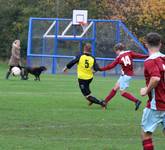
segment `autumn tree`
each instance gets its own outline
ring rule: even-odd
[[[102,19],[121,19],[134,34],[140,39],[144,37],[146,33],[153,31],[159,32],[165,40],[165,0],[82,0],[23,0],[0,0],[0,27],[1,31],[0,38],[1,43],[0,48],[0,57],[5,59],[9,55],[11,46],[11,42],[16,38],[20,38],[22,42],[23,55],[26,55],[28,31],[28,21],[30,17],[51,17],[56,18],[54,17],[65,18],[72,18],[72,9],[84,9],[88,10],[89,18]]]

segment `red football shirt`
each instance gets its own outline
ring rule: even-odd
[[[109,70],[113,68],[118,64],[120,64],[122,69],[122,74],[130,76],[133,76],[134,75],[133,68],[133,59],[142,58],[146,58],[149,56],[147,55],[140,54],[132,51],[122,51],[112,63],[107,65],[107,66],[100,68],[103,72],[104,71]]]
[[[145,60],[144,67],[144,74],[146,82],[146,85],[148,85],[151,77],[160,77],[160,80],[157,86],[153,89],[152,90],[148,95],[149,99],[147,103],[147,107],[156,110],[165,111],[165,55],[162,54],[158,52],[150,56],[149,58]]]

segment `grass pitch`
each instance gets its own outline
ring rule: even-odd
[[[134,110],[134,104],[124,99],[118,93],[108,106],[108,110],[104,111],[97,105],[87,106],[87,102],[81,94],[78,85],[77,80],[75,75],[41,75],[41,82],[33,81],[33,76],[27,81],[22,81],[16,77],[12,77],[8,80],[4,79],[6,67],[1,67],[0,80],[0,150],[141,150],[140,131],[140,126],[142,111],[146,102],[146,98],[143,98],[143,103],[140,109],[136,113]],[[108,93],[118,78],[109,78],[95,77],[91,86],[94,95],[99,98],[104,98]],[[156,146],[156,150],[165,150],[164,136],[161,133],[160,127],[155,133],[154,142]],[[129,90],[134,93],[137,97],[141,99],[139,95],[139,90],[144,84],[144,80],[133,80]]]

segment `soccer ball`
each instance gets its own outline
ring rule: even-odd
[[[21,71],[19,67],[13,67],[11,71],[14,76],[19,76],[21,73]]]

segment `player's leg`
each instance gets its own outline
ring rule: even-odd
[[[107,96],[104,101],[105,101],[106,104],[116,95],[117,91],[119,88],[119,83],[117,82],[113,88]]]
[[[135,97],[132,93],[128,92],[124,91],[126,90],[122,90],[120,91],[121,95],[122,96],[127,99],[135,103],[135,110],[138,110],[141,104],[141,102],[142,101],[138,100],[139,99]]]
[[[124,75],[125,76],[122,76],[119,83],[120,85],[120,92],[121,96],[122,96],[127,99],[135,103],[135,110],[138,110],[139,107],[141,103],[141,101],[137,99],[139,98],[137,98],[131,93],[126,91],[126,90],[129,86],[130,80],[131,82],[132,77]]]
[[[160,111],[153,110],[151,109],[145,108],[143,111],[143,113],[141,125],[142,129],[141,136],[143,146],[143,150],[153,150],[154,148],[154,146],[152,140],[152,134],[160,123],[161,123],[163,119],[162,118],[163,114],[164,116],[164,112]]]
[[[90,84],[92,82],[93,78],[87,81],[87,82],[85,83],[86,94],[88,94],[88,95],[85,96],[86,98],[89,101],[89,106],[92,105],[94,102],[96,104],[102,105],[102,101],[98,100],[96,97],[93,96],[92,97],[91,90],[90,90]],[[89,94],[88,93],[89,93]]]
[[[142,119],[141,124],[142,129],[141,134],[141,138],[142,142],[143,150],[153,150],[154,148],[154,146],[152,140],[152,134],[157,126],[154,124],[154,120],[156,120],[152,118],[154,117],[152,110],[151,112],[151,109],[145,108],[143,111]]]
[[[142,129],[141,136],[142,142],[143,150],[154,150],[154,147],[152,139],[152,133],[150,132],[144,132]]]
[[[13,66],[9,66],[9,68],[6,74],[6,79],[8,79],[11,73],[11,68],[12,70]]]
[[[93,103],[101,105],[102,103],[102,102],[93,96],[92,97],[91,92],[89,86],[92,81],[92,79],[88,80],[86,80],[78,79],[80,89],[82,93],[85,97],[90,103],[91,105]]]
[[[87,95],[86,97],[85,95],[86,99],[90,102],[90,105],[94,103],[97,104],[102,105],[100,106],[104,106],[103,101],[98,100],[97,98],[91,95]]]

